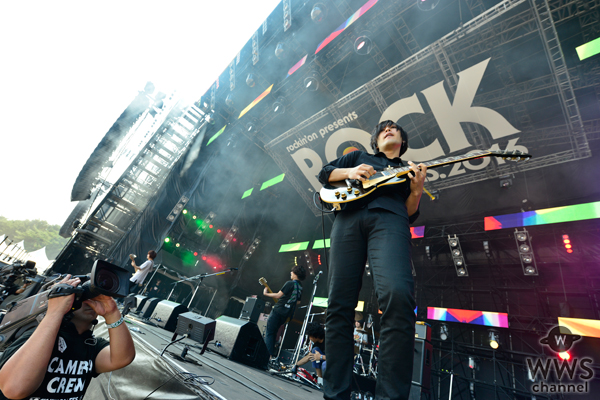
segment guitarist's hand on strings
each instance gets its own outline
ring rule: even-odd
[[[365,164],[361,164],[357,166],[348,170],[348,179],[352,179],[359,180],[364,182],[376,173],[375,169],[370,165]]]
[[[427,167],[422,163],[418,165],[418,166],[411,161],[407,161],[412,172],[409,172],[408,175],[410,182],[411,193],[420,196],[422,193],[426,176]]]

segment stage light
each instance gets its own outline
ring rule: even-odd
[[[176,247],[180,247],[180,243],[176,243],[175,247],[176,245]]]
[[[566,252],[570,254],[573,253],[573,250],[571,242],[569,235],[565,234],[563,235],[562,235],[564,246],[566,250]]]
[[[195,215],[194,214],[192,218],[195,220],[197,219],[197,216]]]
[[[182,212],[183,214],[187,214],[188,212],[185,208]]]
[[[226,105],[230,107],[232,107],[234,106],[233,95],[231,92],[230,94],[228,94],[225,100]]]
[[[561,359],[568,361],[571,359],[571,354],[568,352],[559,352],[558,355]]]
[[[515,238],[515,242],[517,246],[519,257],[523,270],[524,275],[529,276],[538,276],[537,266],[531,245],[529,233],[524,229],[521,231],[515,230],[514,234]]]
[[[316,71],[312,71],[308,75],[304,80],[304,86],[307,91],[314,91],[318,90],[319,86],[320,76]]]
[[[468,363],[469,368],[471,369],[475,369],[476,367],[476,362],[474,358],[475,357],[469,356]]]
[[[327,15],[328,10],[326,6],[322,3],[316,3],[313,7],[311,11],[311,19],[314,23],[318,23],[322,22]]]
[[[285,50],[284,46],[282,42],[280,42],[276,45],[275,52],[275,56],[279,59],[280,59],[284,58],[285,54]]]
[[[286,110],[285,105],[283,98],[278,98],[273,104],[272,108],[274,113],[277,114],[284,114]]]
[[[209,111],[210,107],[210,102],[207,98],[206,96],[202,96],[200,100],[197,103],[198,108],[204,113],[206,113]]]
[[[489,243],[488,241],[483,241],[483,245],[484,249],[485,252],[487,257],[491,257],[492,256],[491,253]]]
[[[466,263],[464,258],[458,237],[455,234],[452,238],[448,234],[448,244],[450,248],[451,252],[452,259],[456,270],[457,276],[462,277],[468,276],[468,271],[466,267]]]
[[[194,254],[193,252],[194,256],[198,256],[198,252],[194,252]]]
[[[430,11],[432,10],[439,4],[440,0],[417,0],[417,4],[418,8],[422,11]]]
[[[488,332],[489,344],[492,349],[494,349],[494,350],[499,348],[499,334],[497,331],[493,330],[489,330]]]
[[[499,182],[501,188],[506,188],[512,185],[512,179],[510,175],[504,175],[499,177],[500,181]]]
[[[246,80],[246,84],[250,87],[254,87],[256,83],[254,77],[252,73],[248,74]]]
[[[249,121],[246,125],[245,127],[247,132],[250,133],[254,133],[256,129],[256,125],[255,125],[254,121]]]
[[[428,258],[430,261],[432,257],[431,254],[431,247],[429,246],[425,246],[425,250],[427,258]]]
[[[367,55],[371,52],[373,45],[372,41],[369,36],[371,34],[367,32],[362,32],[356,39],[354,43],[354,50],[356,54],[361,55]]]
[[[170,242],[170,238],[168,237],[167,236],[164,240],[165,243],[169,243]]]
[[[448,339],[449,335],[449,329],[447,325],[445,324],[441,324],[440,327],[440,339],[444,341]]]
[[[213,111],[208,114],[207,115],[205,119],[208,124],[214,125],[215,124],[214,111]]]

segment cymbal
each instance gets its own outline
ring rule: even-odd
[[[358,329],[357,327],[356,331],[362,333],[369,333],[363,329]]]

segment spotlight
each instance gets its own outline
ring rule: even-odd
[[[314,91],[318,90],[319,86],[320,74],[317,74],[319,73],[312,71],[304,80],[304,86],[306,90],[310,91]]]
[[[448,339],[449,335],[449,330],[447,325],[445,324],[441,324],[440,327],[440,339],[444,341]]]
[[[367,55],[371,52],[373,45],[372,41],[369,36],[369,32],[363,32],[357,37],[354,43],[354,50],[356,54],[361,55]]]
[[[165,243],[169,243],[171,239],[168,237],[167,236],[164,240]]]
[[[476,362],[474,358],[475,357],[470,356],[468,361],[468,365],[470,369],[475,369],[476,367]]]
[[[225,100],[226,105],[230,107],[233,107],[234,103],[233,98],[233,94],[231,93],[229,94],[228,94]]]
[[[210,107],[210,103],[206,96],[202,96],[200,100],[197,103],[198,108],[204,113],[206,113],[209,111]]]
[[[284,101],[282,98],[278,98],[273,104],[272,108],[274,113],[277,114],[284,114],[286,109],[285,106]]]
[[[254,122],[255,121],[249,121],[245,126],[247,132],[250,133],[254,133],[256,130],[256,126]]]
[[[566,252],[570,254],[573,253],[573,250],[571,241],[569,235],[565,234],[563,235],[562,235],[564,246],[566,250]]]
[[[487,257],[491,257],[492,256],[490,250],[489,242],[487,241],[483,241],[483,245],[484,249],[485,252]]]
[[[276,45],[275,52],[275,56],[279,59],[283,59],[285,55],[285,50],[284,46],[282,42],[280,42]]]
[[[253,74],[249,73],[246,79],[246,84],[250,87],[254,87],[256,83],[254,78]]]
[[[571,359],[571,355],[570,353],[565,351],[566,352],[560,352],[559,351],[558,356],[563,360],[569,361]]]
[[[213,125],[215,124],[214,111],[213,111],[206,116],[206,120],[209,124]]]
[[[448,236],[448,242],[451,252],[453,262],[456,270],[457,276],[462,277],[468,276],[468,271],[466,267],[466,263],[464,258],[458,237],[455,235],[452,237]]]
[[[432,10],[439,4],[440,0],[417,0],[417,4],[418,8],[422,11],[430,11]]]
[[[322,22],[327,15],[328,10],[326,6],[322,3],[316,3],[313,7],[311,11],[311,18],[314,23],[318,23]]]
[[[489,344],[492,349],[494,349],[494,350],[499,348],[499,334],[497,331],[493,330],[489,330],[488,332]]]
[[[431,247],[429,246],[425,246],[425,250],[427,258],[428,258],[430,261],[432,257],[431,254]]]
[[[524,275],[529,276],[538,276],[537,266],[530,241],[530,237],[526,229],[524,229],[521,231],[515,230],[514,234],[520,260],[523,270]]]
[[[504,175],[499,177],[500,181],[499,183],[501,188],[506,188],[512,185],[512,179],[510,175]]]

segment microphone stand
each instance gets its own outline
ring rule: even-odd
[[[147,282],[142,293],[146,293],[147,288],[150,283],[159,269],[162,267],[163,268],[166,270],[167,268],[163,266],[161,265],[163,264],[159,264],[155,270],[154,270],[152,275],[150,279]]]
[[[218,272],[209,274],[204,273],[188,278],[177,281],[173,283],[174,286],[169,295],[168,300],[175,289],[176,284],[186,281],[191,281],[196,280],[196,286],[192,296],[187,306],[189,310],[193,301],[201,283],[202,283],[203,279],[207,277],[221,275],[237,270],[237,268],[228,268],[230,269]]]
[[[323,271],[320,271],[315,277],[313,281],[313,291],[308,305],[306,314],[304,318],[303,325],[301,331],[295,350],[293,358],[293,364],[294,366],[297,362],[304,339],[307,324],[310,317],[311,312],[319,278]]]

